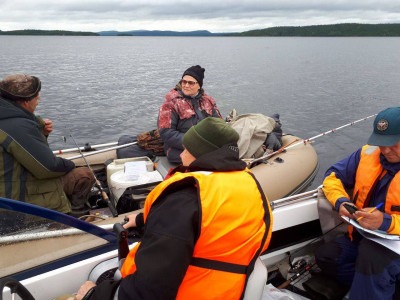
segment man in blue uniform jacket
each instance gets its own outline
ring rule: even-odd
[[[367,144],[346,158],[336,163],[326,171],[323,190],[327,198],[339,213],[340,216],[346,216],[352,219],[357,219],[361,226],[368,229],[385,231],[389,234],[400,235],[400,107],[391,107],[380,112],[374,120],[374,129]],[[338,238],[320,247],[316,254],[316,259],[323,272],[333,277],[342,284],[351,286],[350,299],[392,299],[396,289],[396,281],[400,281],[400,255],[373,241],[364,238],[351,226],[346,236]],[[352,214],[344,207],[349,204],[357,207],[358,211]],[[345,191],[353,188],[352,197]],[[379,205],[379,209],[370,210]]]

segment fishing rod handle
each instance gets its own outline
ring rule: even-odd
[[[115,207],[115,206],[104,191],[102,190],[101,192],[102,198],[106,201],[109,208],[113,216],[113,217],[117,217],[118,215],[118,213]]]
[[[291,280],[289,279],[287,280],[277,287],[279,289],[283,289],[287,287],[291,282]]]
[[[311,270],[310,269],[317,263],[315,261],[307,265],[290,278],[277,287],[278,289],[282,289],[286,287],[292,282],[298,278],[306,272]]]
[[[118,213],[113,202],[111,201],[106,193],[103,188],[99,180],[95,177],[95,182],[97,187],[99,188],[101,196],[102,196],[103,200],[105,200],[114,218],[118,216]]]

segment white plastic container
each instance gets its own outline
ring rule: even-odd
[[[116,201],[120,198],[127,188],[138,185],[162,181],[163,179],[161,175],[158,171],[154,171],[142,173],[137,180],[127,180],[124,174],[124,170],[119,170],[111,175],[110,180],[109,188],[114,197]]]
[[[147,171],[150,172],[154,170],[154,164],[151,160],[151,159],[145,156],[143,157],[138,157],[122,159],[117,159],[115,160],[107,166],[107,182],[110,187],[111,185],[111,175],[116,172],[122,170],[124,170],[124,166],[125,162],[140,161],[146,161]]]

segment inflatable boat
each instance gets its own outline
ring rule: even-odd
[[[318,160],[317,155],[312,145],[293,135],[286,134],[282,136],[283,148],[289,145],[295,146],[286,151],[277,151],[278,153],[250,167],[251,170],[261,185],[267,197],[270,201],[296,194],[306,189],[312,182],[318,170]],[[110,147],[110,151],[106,149],[102,150],[94,147],[85,147],[89,150],[83,152],[87,161],[93,168],[98,169],[104,167],[104,162],[117,159],[117,154],[115,148],[122,146]],[[170,169],[177,166],[169,163],[165,156],[160,156],[155,158],[155,169],[164,177]],[[85,166],[86,162],[77,151],[63,152],[61,150],[59,156],[73,160],[76,165],[81,166]],[[115,145],[116,143],[103,144],[106,145]]]

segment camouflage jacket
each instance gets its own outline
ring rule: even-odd
[[[0,97],[0,196],[30,203],[65,213],[70,212],[70,204],[63,190],[62,181],[61,176],[75,167],[74,163],[70,161],[55,157],[48,146],[46,138],[41,131],[43,124],[42,120],[18,105],[12,102]]]
[[[164,143],[164,150],[170,163],[181,163],[180,154],[183,150],[182,143],[183,135],[188,131],[191,126],[195,125],[203,119],[209,116],[222,118],[215,101],[213,98],[204,93],[204,89],[201,89],[198,95],[192,98],[190,97],[184,97],[180,91],[180,87],[179,85],[174,89],[173,89],[165,96],[166,100],[159,109],[158,124],[159,133]]]

